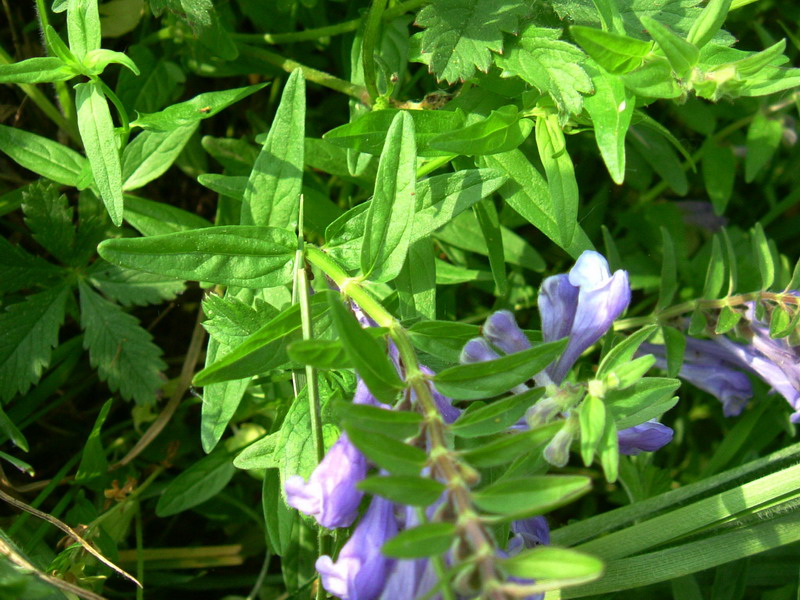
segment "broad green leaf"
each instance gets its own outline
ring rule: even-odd
[[[126,194],[125,199],[125,218],[129,224],[145,236],[152,236],[161,235],[194,229],[211,228],[212,224],[200,216],[161,202],[157,202]]]
[[[521,455],[535,454],[540,455],[545,445],[552,439],[562,426],[561,422],[556,422],[529,431],[502,434],[492,441],[473,449],[464,452],[462,456],[471,465],[480,468],[497,466],[509,463]]]
[[[656,57],[649,60],[640,67],[632,71],[621,74],[627,88],[639,96],[650,98],[657,98],[670,99],[679,97],[683,92],[675,80],[669,62],[665,59]]]
[[[699,62],[699,50],[696,46],[677,35],[657,20],[644,16],[640,20],[666,56],[674,72],[681,78],[687,78],[690,74],[693,67]]]
[[[268,82],[245,87],[201,94],[187,101],[172,105],[159,112],[151,113],[140,113],[137,119],[131,122],[131,126],[166,131],[194,123],[200,120],[213,116],[225,108],[254,93],[264,88]]]
[[[486,199],[473,205],[473,210],[480,226],[487,249],[491,268],[497,290],[498,295],[505,295],[508,287],[505,265],[505,258],[503,246],[502,235],[498,212],[494,203],[491,199]]]
[[[204,281],[225,285],[256,288],[279,286],[291,281],[296,238],[288,231],[269,227],[245,226],[222,226],[140,238],[107,239],[97,248],[100,255],[111,263],[124,267],[187,280]]]
[[[649,325],[635,332],[613,347],[603,358],[598,368],[597,375],[598,379],[604,378],[619,367],[632,360],[635,353],[641,344],[647,340],[655,332],[658,327],[657,325]]]
[[[204,173],[198,176],[198,182],[205,187],[221,195],[243,201],[247,187],[248,177],[242,176],[223,175],[211,173]]]
[[[361,250],[360,263],[364,276],[374,281],[390,281],[398,275],[405,261],[413,230],[414,210],[416,203],[416,153],[413,122],[406,112],[398,112],[389,130],[379,164],[375,187],[375,193],[367,211],[364,233]]]
[[[287,80],[277,112],[248,180],[242,204],[242,224],[270,226],[292,230],[296,229],[303,175],[306,101],[305,92],[305,80],[301,69],[295,69]]]
[[[473,400],[493,397],[509,390],[525,382],[541,371],[548,365],[562,352],[566,345],[566,339],[554,342],[539,344],[530,349],[485,362],[450,367],[433,377],[433,381],[440,393],[451,398]]]
[[[407,411],[389,410],[380,407],[361,404],[355,404],[351,402],[339,403],[335,408],[342,423],[368,431],[372,430],[381,432],[389,437],[400,440],[417,436],[423,419],[419,413]]]
[[[590,94],[593,90],[592,81],[583,67],[587,57],[577,46],[560,39],[562,30],[542,27],[531,24],[509,42],[501,55],[497,56],[495,62],[505,71],[516,75],[542,92],[550,95],[562,115],[580,114],[583,104],[583,94]]]
[[[119,64],[124,66],[137,76],[140,76],[140,71],[132,59],[123,53],[105,49],[97,49],[89,52],[84,59],[85,66],[94,74],[100,74],[110,64]]]
[[[723,214],[732,195],[735,177],[736,162],[732,148],[728,145],[720,145],[709,139],[704,146],[703,150],[701,167],[705,188],[717,214]]]
[[[87,271],[88,281],[108,298],[124,306],[158,304],[162,302],[174,300],[177,295],[184,291],[185,285],[183,281],[176,281],[172,278],[152,274],[136,270],[131,270],[111,265],[102,260],[97,260]]]
[[[439,523],[427,523],[402,531],[383,545],[381,549],[382,553],[393,558],[406,559],[421,558],[438,555],[447,551],[453,543],[456,535],[456,526],[451,523],[437,522]]]
[[[601,399],[589,394],[580,406],[580,445],[581,455],[585,466],[591,466],[595,452],[604,432],[606,423],[606,412],[605,405]]]
[[[605,398],[607,413],[616,423],[617,428],[623,429],[635,426],[653,418],[659,417],[678,401],[672,396],[680,385],[680,381],[675,379],[655,377],[648,377],[639,380],[636,384],[624,390],[616,390],[607,392]]]
[[[58,193],[57,187],[51,184],[41,182],[27,189],[23,194],[25,200],[22,207],[25,215],[25,221],[31,231],[33,238],[57,259],[63,263],[70,264],[75,252],[75,245],[76,229],[73,223],[73,209],[69,206],[66,196]]]
[[[653,169],[676,194],[685,195],[688,191],[688,182],[685,172],[675,151],[668,141],[661,133],[649,127],[639,126],[632,126],[629,131],[628,139],[640,154]]]
[[[0,315],[0,398],[7,401],[14,397],[16,393],[26,393],[32,384],[37,381],[50,361],[52,349],[58,342],[58,332],[64,320],[69,290],[64,286],[58,286],[29,296],[22,302],[8,305]]]
[[[504,153],[482,157],[482,161],[485,165],[494,169],[507,176],[509,180],[498,190],[506,203],[530,223],[570,254],[573,258],[577,258],[584,250],[593,249],[592,243],[578,224],[572,240],[564,240],[561,235],[556,218],[556,210],[549,192],[548,183],[519,149]]]
[[[504,520],[517,520],[540,514],[544,514],[573,501],[591,490],[591,481],[588,477],[576,475],[547,475],[503,480],[476,491],[472,495],[475,505],[486,512],[502,515]]]
[[[509,151],[519,146],[529,135],[534,127],[531,120],[523,117],[516,105],[507,105],[491,112],[486,118],[463,127],[442,133],[430,140],[430,147],[448,153],[470,156],[492,154]]]
[[[69,0],[67,11],[67,25],[70,50],[82,61],[89,51],[101,48],[101,32],[98,5],[98,0]]]
[[[272,468],[277,468],[278,464],[275,451],[280,433],[276,432],[265,436],[249,445],[233,459],[233,465],[237,468],[244,470],[250,470]]]
[[[410,319],[421,317],[428,319],[436,319],[436,294],[437,272],[434,243],[430,236],[426,236],[410,244],[407,259],[394,282],[397,291],[399,303],[399,311],[401,319]],[[415,221],[415,225],[419,225],[419,221]]]
[[[662,333],[665,344],[668,377],[673,378],[677,376],[683,363],[686,345],[686,337],[682,332],[675,328],[670,326],[662,326]]]
[[[344,369],[353,367],[346,351],[340,342],[336,340],[310,339],[293,341],[287,348],[287,353],[290,359],[301,364],[313,366],[318,369]]]
[[[480,335],[480,330],[478,326],[459,322],[441,321],[421,321],[412,325],[408,331],[413,343],[418,349],[454,364],[459,361],[461,351],[465,343],[471,339]]]
[[[84,446],[80,463],[75,478],[76,482],[81,482],[95,478],[104,475],[108,472],[108,463],[102,443],[101,436],[101,429],[107,417],[112,404],[114,400],[108,400],[102,406]]]
[[[659,296],[656,308],[656,312],[660,312],[670,306],[678,289],[677,276],[677,269],[675,251],[674,245],[669,230],[661,225],[662,251],[661,278],[660,279]]]
[[[76,84],[76,104],[78,119],[78,125],[86,153],[91,166],[95,182],[113,223],[118,226],[122,225],[123,211],[123,199],[121,165],[113,124],[107,101],[99,86],[93,82]]]
[[[582,48],[588,54],[602,67],[610,73],[615,74],[625,73],[639,67],[652,49],[653,44],[617,33],[577,25],[570,27],[570,33]]]
[[[435,502],[445,490],[445,485],[433,479],[411,476],[373,476],[359,482],[356,488],[369,493],[379,495],[399,504],[415,506],[427,506]]]
[[[591,77],[595,93],[584,98],[584,106],[591,117],[597,145],[606,166],[614,182],[620,185],[624,182],[626,160],[625,151],[625,139],[635,106],[635,98],[627,92],[621,79],[588,65],[587,70]]]
[[[346,349],[349,356],[357,371],[374,396],[381,402],[393,404],[398,392],[405,387],[388,355],[386,346],[376,340],[362,328],[354,315],[342,302],[337,296],[331,295],[330,304],[333,321],[340,338]]]
[[[16,128],[0,125],[0,150],[20,165],[44,177],[65,185],[76,187],[83,171],[86,159],[75,151],[50,139]]]
[[[127,48],[126,52],[136,64],[142,73],[139,77],[130,70],[122,70],[119,76],[116,91],[117,95],[130,112],[134,110],[140,113],[151,113],[160,109],[175,98],[180,92],[180,88],[186,77],[181,68],[175,63],[162,58],[158,59],[147,47],[136,44]]]
[[[194,507],[215,496],[227,486],[236,471],[232,461],[232,457],[226,450],[220,449],[194,463],[169,483],[164,490],[158,500],[155,511],[157,516],[164,517],[174,515]]]
[[[797,324],[797,310],[793,318],[784,306],[779,306],[774,308],[770,318],[769,335],[773,338],[780,338],[785,337],[793,332]]]
[[[552,114],[537,118],[536,131],[536,141],[540,157],[546,174],[550,196],[553,208],[553,214],[558,227],[559,237],[566,244],[571,244],[576,229],[579,199],[577,182],[572,161],[566,149],[566,142],[557,116]]]
[[[501,561],[501,567],[511,575],[519,578],[540,580],[547,579],[557,579],[566,580],[571,584],[584,583],[599,578],[602,573],[604,566],[603,562],[596,557],[569,549],[552,546],[542,546],[526,550]]]
[[[718,236],[713,236],[712,241],[711,254],[710,254],[702,297],[708,299],[716,299],[719,295],[724,284],[725,264]]]
[[[343,423],[349,439],[370,461],[393,474],[404,476],[418,476],[427,459],[426,453],[420,449],[373,430],[365,430],[346,423]]]
[[[464,438],[482,437],[505,431],[520,420],[528,409],[543,395],[543,390],[539,388],[516,394],[504,399],[495,401],[475,410],[466,411],[450,426],[450,430],[457,436]]]
[[[139,188],[164,174],[179,156],[189,139],[197,129],[199,124],[195,123],[167,131],[143,131],[128,144],[123,152],[121,165],[122,171],[123,189],[127,191]]]
[[[760,170],[768,164],[777,150],[782,139],[783,129],[781,121],[769,118],[761,111],[757,111],[751,122],[747,132],[745,163],[745,181],[749,183],[753,181]]]
[[[687,40],[699,48],[701,48],[709,42],[720,29],[726,18],[731,6],[731,0],[709,0],[699,17],[694,21],[688,34]]]
[[[773,284],[775,280],[775,266],[769,244],[763,229],[761,223],[757,222],[754,227],[751,236],[753,252],[757,262],[759,271],[761,278],[761,290],[768,290]]]
[[[56,57],[36,57],[14,63],[0,65],[0,84],[28,84],[65,81],[76,76],[72,68]]]
[[[476,67],[483,72],[488,71],[493,59],[492,52],[503,53],[503,33],[517,33],[519,19],[529,15],[530,7],[522,0],[505,0],[501,2],[494,0],[440,0],[424,7],[417,15],[416,24],[424,28],[421,37],[421,54],[430,55],[429,66],[438,79],[452,83],[458,80],[465,80],[474,74]]]
[[[84,331],[84,346],[89,352],[91,366],[98,370],[101,379],[106,381],[112,391],[118,391],[123,398],[135,400],[137,404],[151,404],[155,402],[157,392],[164,382],[162,371],[166,366],[161,359],[161,350],[153,343],[151,335],[142,327],[134,316],[126,313],[117,305],[105,299],[94,291],[84,281],[79,281],[81,326]]]

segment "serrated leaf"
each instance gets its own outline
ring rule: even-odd
[[[65,146],[47,138],[16,128],[0,125],[0,150],[20,165],[44,177],[65,185],[76,187],[86,164],[86,159],[75,151]]]
[[[539,344],[530,349],[484,362],[456,366],[443,370],[432,379],[440,393],[455,399],[467,399],[471,400],[489,398],[505,392],[523,383],[541,371],[555,359],[565,348],[567,339],[559,341]]]
[[[157,392],[163,383],[162,371],[166,366],[161,359],[161,350],[152,341],[152,336],[140,326],[137,319],[95,292],[83,281],[79,281],[81,326],[84,331],[84,346],[89,352],[91,365],[98,370],[101,379],[107,382],[112,391],[117,391],[127,400],[133,399],[138,404],[151,404],[155,402]]]
[[[123,306],[158,304],[165,301],[171,301],[184,290],[185,282],[141,271],[122,268],[99,260],[92,265],[87,274],[90,282],[107,297]]]
[[[225,285],[255,288],[280,286],[291,281],[296,238],[286,230],[268,227],[246,226],[222,226],[140,238],[107,239],[97,247],[100,255],[111,263],[124,267],[186,280],[205,281]]]
[[[69,205],[65,195],[59,195],[56,186],[45,183],[40,183],[28,189],[23,193],[24,203],[22,207],[25,215],[25,221],[31,231],[33,238],[57,259],[65,263],[69,264],[74,255],[76,230],[73,221],[73,210]]]
[[[292,230],[296,229],[303,175],[306,100],[305,93],[305,80],[301,69],[295,69],[287,81],[273,123],[248,179],[242,206],[242,224],[272,226]]]
[[[415,506],[427,506],[435,502],[445,490],[445,486],[439,482],[432,479],[412,476],[396,476],[373,476],[358,482],[357,488],[368,493],[379,495],[390,500],[394,503]]]
[[[491,65],[493,52],[501,53],[503,49],[503,32],[516,33],[520,18],[527,16],[530,10],[526,2],[518,0],[438,0],[423,8],[417,15],[416,23],[424,29],[421,39],[421,50],[423,54],[430,54],[429,66],[438,79],[451,83],[471,77],[477,68],[486,73]]]
[[[760,170],[769,163],[780,145],[783,133],[783,126],[781,121],[768,118],[762,111],[758,111],[753,118],[747,132],[745,164],[745,181],[749,183],[753,181]]]
[[[123,182],[123,189],[127,191],[139,188],[164,174],[179,156],[189,139],[197,129],[198,124],[194,123],[167,131],[143,131],[128,144],[123,152],[121,165]]]
[[[602,67],[610,73],[615,74],[625,73],[639,67],[652,49],[652,43],[640,40],[618,33],[580,26],[571,26],[570,33],[582,48]]]
[[[495,401],[475,410],[467,410],[450,426],[450,430],[457,436],[464,438],[480,437],[502,432],[519,421],[524,415],[527,409],[543,395],[544,390],[540,388],[526,391],[522,393],[513,395],[507,398]]]
[[[571,244],[577,225],[577,218],[579,202],[578,186],[572,161],[566,149],[566,142],[556,114],[549,114],[537,119],[536,128],[536,141],[540,158],[544,167],[553,208],[554,217],[558,226],[559,238],[566,244]]]
[[[194,507],[213,497],[227,486],[236,471],[232,461],[232,457],[227,451],[220,449],[199,460],[182,472],[166,486],[158,500],[155,511],[157,516],[164,517],[174,515]]]
[[[583,104],[583,94],[590,94],[594,89],[590,78],[582,66],[587,56],[576,46],[560,39],[561,30],[530,25],[508,43],[502,54],[496,58],[497,64],[506,71],[519,77],[544,93],[549,94],[562,114],[580,114]]]
[[[416,152],[413,121],[406,112],[398,112],[387,134],[385,146],[379,162],[374,195],[367,211],[360,260],[363,276],[375,281],[389,281],[395,278],[402,268],[412,236],[414,211],[416,203]]]
[[[76,84],[76,96],[75,100],[78,118],[78,126],[87,156],[90,163],[95,182],[113,223],[120,227],[123,216],[123,201],[121,164],[115,136],[113,123],[107,101],[100,87],[94,82]]]
[[[505,479],[474,492],[472,496],[476,506],[487,512],[502,515],[504,520],[516,520],[548,512],[572,501],[591,490],[591,481],[588,477],[575,475],[548,475],[523,478]]]
[[[76,76],[72,68],[56,57],[36,57],[14,63],[0,65],[0,84],[28,84],[65,81]]]
[[[0,237],[0,293],[12,292],[40,285],[46,282],[50,279],[58,276],[62,273],[61,269],[41,258],[33,256],[17,246],[11,244],[4,237]]]
[[[69,290],[66,286],[59,286],[29,296],[22,302],[10,305],[0,315],[0,399],[9,400],[17,393],[25,393],[40,377],[44,368],[49,364],[53,347],[58,343],[58,332],[64,320]]]
[[[457,532],[455,525],[451,523],[438,522],[440,523],[427,523],[402,531],[383,545],[381,549],[381,553],[394,558],[405,559],[422,558],[445,553],[453,543]]]
[[[171,130],[213,116],[225,108],[254,93],[264,88],[269,83],[263,83],[240,88],[200,94],[187,101],[171,105],[160,112],[150,113],[140,113],[137,119],[131,122],[131,127],[138,127],[163,131]]]

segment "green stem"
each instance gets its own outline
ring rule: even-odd
[[[278,54],[267,50],[242,44],[237,45],[242,54],[265,62],[278,67],[290,74],[296,68],[301,69],[306,79],[333,90],[350,96],[362,102],[367,102],[369,98],[366,88],[338,78],[328,73],[314,69]]]
[[[369,93],[372,104],[380,96],[379,92],[377,88],[377,76],[375,64],[375,55],[381,24],[382,17],[386,4],[386,0],[373,0],[367,16],[362,45],[362,65],[366,87]]]
[[[416,175],[417,179],[418,179],[436,170],[452,161],[457,156],[453,155],[445,156],[434,158],[420,166],[417,170]]]

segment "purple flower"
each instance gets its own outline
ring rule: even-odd
[[[388,575],[395,561],[383,555],[381,551],[382,545],[397,534],[398,530],[393,503],[378,496],[374,496],[368,509],[356,527],[352,535],[340,552],[335,563],[328,555],[319,556],[315,566],[321,577],[323,587],[331,594],[342,600],[374,600],[379,597],[383,589]]]
[[[483,338],[480,337],[471,339],[467,342],[462,350],[460,357],[460,363],[469,364],[493,360],[499,358],[498,353],[490,347],[488,342]]]
[[[386,581],[380,600],[414,600],[428,593],[437,584],[437,578],[431,562],[427,559],[418,559],[414,560],[397,560]],[[415,508],[406,505],[400,529],[409,529],[419,524]],[[441,502],[441,499],[425,511],[430,516]],[[437,594],[430,600],[440,600],[441,596]]]
[[[305,514],[314,517],[320,525],[327,528],[348,527],[355,521],[363,494],[355,485],[366,476],[368,465],[365,457],[350,441],[344,432],[314,470],[307,483],[299,474],[289,477],[285,482],[287,503]],[[359,378],[353,402],[358,404],[380,405]]]
[[[487,319],[482,329],[483,335],[493,344],[507,354],[516,353],[531,348],[530,342],[517,324],[514,316],[510,311],[502,310],[494,313]]]
[[[527,519],[511,522],[511,531],[519,537],[524,548],[532,548],[536,546],[550,544],[550,530],[545,516],[536,516]]]
[[[674,433],[672,429],[654,420],[651,420],[639,425],[618,431],[619,447],[619,452],[628,455],[638,455],[641,451],[652,452],[660,449],[672,440]]]
[[[539,296],[539,307],[541,315],[544,341],[553,341],[569,335],[569,341],[567,347],[559,359],[546,370],[555,383],[560,383],[583,352],[599,340],[628,306],[631,296],[627,272],[619,270],[611,275],[605,258],[596,251],[584,251],[568,275],[558,275],[544,280]]]

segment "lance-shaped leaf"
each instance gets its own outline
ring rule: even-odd
[[[404,439],[416,436],[419,432],[422,416],[416,412],[393,410],[388,410],[379,407],[349,402],[344,402],[337,405],[336,410],[340,417],[340,421],[367,431],[373,430],[380,431],[390,437],[397,439]]]
[[[305,81],[301,69],[295,69],[287,81],[276,115],[260,153],[256,160],[246,186],[242,208],[242,223],[278,227],[294,230],[297,224],[297,217],[302,185],[302,175],[304,159],[304,140],[306,103],[305,94]]]
[[[103,258],[120,266],[169,276],[184,280],[205,281],[219,284],[253,288],[272,287],[289,283],[292,278],[292,262],[295,253],[296,239],[289,231],[268,227],[244,226],[222,226],[184,231],[163,235],[138,238],[108,239],[98,246],[98,251]]]
[[[72,68],[56,57],[36,57],[14,63],[0,65],[0,84],[27,84],[64,81],[70,79],[76,75]]]
[[[127,191],[141,187],[165,173],[177,158],[190,138],[197,129],[197,123],[162,132],[158,131],[143,131],[127,145],[123,152],[122,163],[123,188]]]
[[[65,185],[76,187],[83,171],[86,162],[85,158],[70,148],[47,138],[16,128],[0,125],[0,150],[20,165],[44,177]]]
[[[212,224],[200,216],[177,207],[126,194],[125,199],[125,217],[127,222],[144,236],[151,236],[160,235],[193,229],[210,228]]]
[[[445,490],[444,484],[432,479],[413,476],[374,476],[361,481],[357,484],[357,488],[368,493],[380,495],[396,503],[417,506],[428,506],[437,500]]]
[[[652,42],[646,42],[621,34],[583,26],[572,26],[569,31],[573,37],[584,50],[601,66],[607,71],[614,74],[625,73],[641,66],[644,59],[650,52],[653,46]]]
[[[456,399],[464,399],[471,400],[489,398],[505,392],[525,382],[541,371],[557,357],[566,346],[567,339],[554,342],[536,345],[532,348],[493,360],[451,367],[442,371],[433,378],[436,387],[443,395]]]
[[[427,459],[426,453],[420,449],[373,430],[368,430],[357,427],[346,421],[343,425],[348,435],[349,440],[371,461],[380,467],[396,475],[407,476],[418,476]]]
[[[426,523],[401,532],[382,546],[381,551],[386,555],[394,558],[407,559],[420,558],[437,555],[446,552],[452,544],[456,534],[456,526],[451,523],[437,522],[439,523]]]
[[[556,114],[549,114],[538,118],[536,126],[536,141],[540,156],[546,175],[555,218],[558,228],[561,245],[567,245],[571,244],[577,223],[578,203],[579,203],[577,182],[572,161],[566,149],[565,139]]]
[[[494,154],[511,150],[522,144],[532,131],[533,125],[532,120],[522,117],[518,108],[514,105],[507,105],[494,110],[485,118],[460,129],[455,129],[441,134],[430,141],[430,147],[444,152],[469,156]]]
[[[85,65],[93,74],[100,74],[110,63],[119,64],[124,66],[137,76],[141,73],[133,60],[125,54],[107,49],[100,48],[89,52],[83,61]]]
[[[457,436],[467,438],[480,437],[490,435],[504,431],[521,419],[528,408],[542,396],[544,392],[543,388],[539,388],[513,395],[504,399],[496,401],[475,410],[466,410],[451,426],[451,430]]]
[[[699,17],[695,19],[692,25],[687,38],[689,42],[701,48],[712,39],[719,30],[724,22],[732,4],[732,0],[710,0],[703,10]]]
[[[656,20],[643,15],[641,19],[643,24],[664,53],[676,74],[682,78],[686,78],[699,60],[699,49],[695,46],[674,33],[668,28]]]
[[[518,457],[524,455],[535,455],[540,456],[544,447],[556,434],[562,428],[562,422],[555,422],[539,427],[533,430],[507,434],[502,434],[492,441],[463,453],[463,458],[471,465],[480,468],[497,466],[509,463]]]
[[[541,546],[527,550],[501,561],[502,568],[510,574],[519,578],[540,580],[547,579],[559,579],[571,584],[585,583],[598,578],[602,573],[604,566],[602,561],[592,556],[569,549],[547,546]]]
[[[161,517],[173,515],[198,505],[211,498],[224,489],[236,472],[231,455],[227,451],[220,449],[199,460],[181,473],[169,483],[160,496],[156,508],[156,514]]]
[[[135,121],[131,122],[131,127],[141,127],[146,129],[169,130],[211,117],[232,104],[264,88],[268,82],[245,87],[201,94],[187,101],[172,105],[159,112],[153,113],[142,113]]]
[[[81,61],[89,51],[99,49],[101,45],[101,31],[98,7],[98,0],[69,0],[67,11],[67,26],[70,49]]]
[[[393,404],[398,391],[405,387],[387,353],[386,346],[378,341],[361,327],[356,318],[345,306],[338,297],[331,296],[330,303],[333,321],[341,339],[353,364],[373,395],[381,402]]]
[[[488,512],[503,515],[503,520],[516,520],[548,512],[558,507],[571,502],[591,490],[591,481],[588,477],[573,475],[548,475],[502,480],[473,493],[473,501],[477,507]]]
[[[95,82],[76,84],[76,103],[79,129],[86,153],[90,163],[95,182],[113,223],[118,226],[122,225],[123,211],[123,199],[121,165],[113,124],[107,101],[100,88]]]
[[[361,254],[361,266],[364,276],[376,281],[389,281],[395,278],[402,268],[412,236],[414,211],[416,203],[416,152],[413,119],[405,112],[398,112],[392,121],[380,159],[373,198],[367,211]]]

